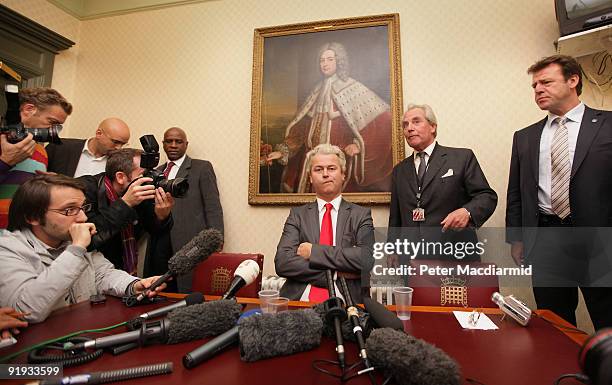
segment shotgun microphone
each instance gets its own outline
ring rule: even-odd
[[[345,365],[345,351],[343,341],[342,329],[341,324],[347,318],[347,314],[345,310],[343,301],[337,296],[331,270],[327,270],[326,273],[327,286],[329,297],[324,303],[325,316],[327,323],[333,324],[336,343],[336,350],[338,357],[338,362],[341,369],[344,369]]]
[[[145,299],[149,292],[154,290],[174,276],[181,275],[189,272],[195,268],[197,264],[206,259],[213,253],[217,251],[223,242],[223,236],[217,229],[205,229],[194,237],[171,257],[168,262],[168,271],[160,277],[146,290],[135,298],[138,303]]]
[[[108,371],[74,375],[62,378],[42,380],[36,384],[43,385],[83,384],[100,384],[127,380],[150,376],[173,373],[173,362],[167,362],[163,363]]]
[[[234,325],[240,313],[241,306],[232,300],[219,300],[176,309],[170,313],[165,319],[143,323],[141,329],[98,338],[71,346],[65,348],[69,350],[84,348],[106,348],[133,342],[138,342],[141,346],[157,343],[175,344],[217,335],[226,331]]]
[[[380,328],[372,331],[367,341],[367,348],[373,363],[382,367],[386,375],[392,377],[398,385],[458,385],[462,382],[457,363],[442,350],[422,340],[418,339],[403,332],[387,328]]]
[[[140,314],[138,317],[134,318],[128,322],[128,328],[131,330],[135,330],[140,328],[145,321],[158,317],[163,316],[172,311],[176,309],[197,304],[204,303],[204,297],[202,293],[197,292],[193,292],[180,301],[145,313]]]

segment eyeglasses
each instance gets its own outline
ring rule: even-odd
[[[81,210],[86,214],[90,211],[92,207],[91,203],[87,204],[82,205],[84,206],[78,207],[70,207],[63,209],[49,209],[46,211],[51,211],[59,213],[65,216],[74,216],[78,215]]]

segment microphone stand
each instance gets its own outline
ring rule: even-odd
[[[359,320],[357,308],[354,303],[348,288],[346,281],[344,277],[339,277],[338,282],[340,283],[340,287],[346,301],[348,315],[357,343],[359,351],[359,355],[361,358],[365,368],[357,372],[357,376],[367,372],[372,384],[376,384],[376,380],[372,372],[376,369],[371,364],[367,356],[363,335],[363,331]],[[343,378],[343,382],[347,379]]]
[[[331,270],[326,271],[327,286],[329,295],[329,299],[324,302],[325,315],[327,322],[333,322],[336,340],[336,353],[337,351],[339,365],[344,376],[345,362],[345,354],[341,324],[347,317],[347,314],[344,308],[344,303],[336,294],[334,283]]]

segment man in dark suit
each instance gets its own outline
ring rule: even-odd
[[[85,175],[95,175],[104,172],[108,153],[112,150],[120,149],[127,144],[130,138],[130,133],[128,125],[120,119],[116,118],[108,118],[101,121],[95,132],[95,136],[87,140],[83,139],[62,138],[62,144],[48,144],[46,148],[49,160],[48,171],[66,175],[73,177],[79,177]]]
[[[533,265],[533,290],[538,308],[550,309],[571,323],[576,324],[575,310],[578,303],[577,287],[580,287],[592,320],[596,329],[612,326],[612,293],[609,276],[612,271],[610,261],[605,252],[611,233],[604,228],[612,226],[612,113],[589,108],[579,101],[582,85],[581,67],[574,57],[555,55],[540,60],[529,68],[536,105],[549,113],[545,119],[514,133],[507,197],[506,221],[507,241],[511,243],[511,254],[517,264],[527,261]]]
[[[222,232],[224,231],[223,212],[219,197],[215,173],[212,165],[209,161],[190,158],[186,153],[188,145],[186,134],[181,128],[173,127],[164,132],[163,147],[169,161],[160,166],[158,170],[163,170],[168,179],[185,178],[189,180],[189,190],[183,198],[175,198],[175,205],[172,212],[174,223],[170,235],[170,239],[156,239],[151,241],[150,246],[157,247],[155,244],[170,242],[172,251],[176,252],[203,229],[214,228]],[[145,267],[145,272],[160,271],[167,272],[167,266],[164,260],[147,260]],[[191,292],[192,273],[177,278],[177,284],[179,292]]]
[[[315,202],[291,209],[285,224],[275,257],[275,266],[278,276],[288,278],[280,292],[281,296],[296,300],[319,302],[325,299],[327,292],[326,270],[330,270],[347,279],[347,285],[354,301],[361,302],[363,297],[368,295],[369,283],[369,274],[374,262],[372,255],[374,239],[373,223],[370,210],[344,200],[341,194],[346,172],[346,159],[342,149],[329,144],[320,144],[306,156],[306,166],[313,189],[318,197]]]
[[[403,118],[403,128],[406,141],[414,150],[413,154],[395,166],[392,175],[392,184],[389,223],[389,236],[391,240],[401,237],[413,241],[424,239],[429,242],[478,242],[474,229],[469,227],[481,227],[494,211],[497,201],[497,195],[490,187],[473,152],[469,149],[447,147],[439,145],[435,140],[437,133],[437,121],[434,113],[429,105],[418,105],[410,104]],[[437,249],[435,254],[420,253],[416,258],[451,258],[451,255],[441,255]],[[457,258],[469,260],[480,259],[476,251],[465,255],[456,254]],[[446,231],[450,229],[464,231]]]

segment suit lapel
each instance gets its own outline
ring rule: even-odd
[[[585,111],[582,120],[577,140],[571,174],[571,178],[573,178],[587,154],[592,143],[602,124],[603,118],[600,111],[596,111],[588,107],[585,107]]]
[[[428,163],[427,169],[425,173],[422,191],[430,184],[442,166],[445,164],[447,155],[446,148],[438,144],[436,144],[433,151]]]
[[[417,189],[418,189],[416,172],[414,164],[414,153],[406,160],[405,164],[407,168],[407,182],[409,185],[411,190],[415,193],[416,193]]]
[[[350,206],[347,202],[342,199],[339,208],[335,232],[335,245],[342,245],[342,239],[347,221],[350,214]]]
[[[305,228],[307,232],[306,237],[312,243],[318,243],[320,236],[319,218],[318,207],[317,202],[315,201],[307,206],[305,221]]]
[[[84,149],[86,141],[80,142],[75,142],[75,150],[71,150],[67,151],[70,157],[67,163],[69,168],[66,170],[68,175],[74,175],[78,166],[79,161]]]
[[[529,131],[527,137],[528,143],[526,143],[527,149],[528,147],[529,162],[536,185],[539,183],[539,163],[540,145],[542,133],[547,120],[545,117],[543,120],[536,124],[535,128]]]
[[[189,169],[191,168],[192,159],[188,156],[185,156],[185,158],[182,164],[177,173],[176,178],[187,178],[189,173]]]

